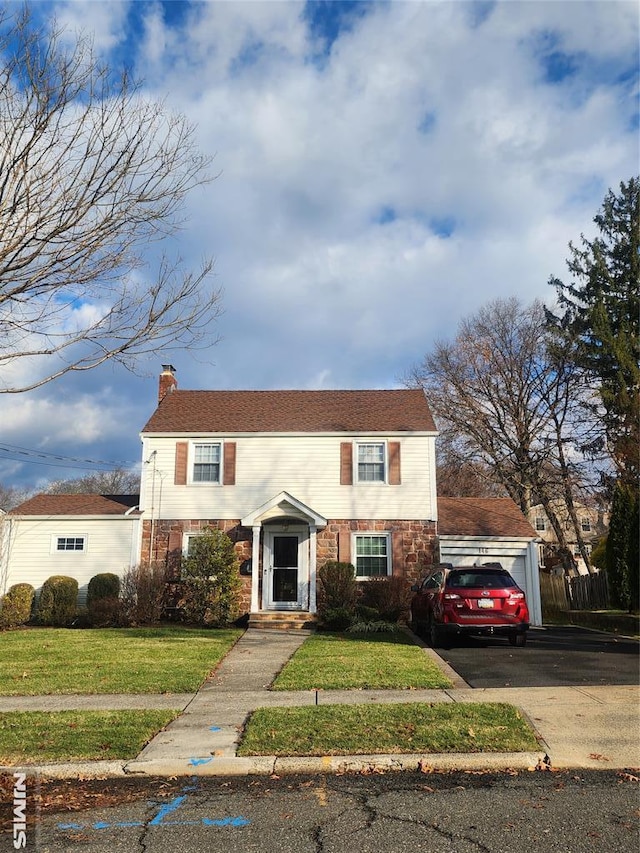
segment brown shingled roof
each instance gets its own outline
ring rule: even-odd
[[[350,432],[369,433],[407,431],[433,432],[437,429],[422,390],[407,390],[286,391],[187,391],[175,390],[164,398],[144,428],[143,433],[204,433],[273,432],[277,433],[298,432]]]
[[[509,498],[460,498],[438,497],[438,530],[441,535],[464,536],[516,537],[537,538],[538,535],[514,501]]]
[[[24,516],[99,515],[124,515],[133,507],[137,507],[139,500],[139,495],[107,495],[85,494],[38,494],[11,510],[9,514]]]

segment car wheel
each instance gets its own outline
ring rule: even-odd
[[[424,628],[424,624],[412,616],[410,626],[413,633],[420,637],[423,634]]]
[[[432,620],[429,625],[429,634],[430,644],[433,648],[437,648],[443,646],[443,633],[440,627]]]

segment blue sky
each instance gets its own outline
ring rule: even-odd
[[[553,299],[548,277],[565,274],[567,243],[593,233],[592,220],[606,191],[638,172],[638,12],[636,2],[557,0],[526,2],[282,2],[132,2],[80,0],[36,5],[39,16],[94,33],[96,50],[116,68],[125,62],[144,83],[143,93],[186,115],[196,124],[199,147],[213,156],[217,180],[188,198],[186,227],[169,247],[197,267],[203,254],[216,256],[214,287],[222,288],[224,312],[212,336],[221,342],[199,353],[161,352],[141,365],[142,377],[110,365],[85,376],[72,376],[32,393],[0,397],[0,443],[76,459],[134,464],[140,455],[139,432],[155,406],[160,363],[174,363],[181,388],[384,388],[396,386],[438,339],[452,335],[459,321],[493,298]],[[66,469],[65,460],[0,452],[0,484],[41,488],[47,480],[92,469],[90,462]]]

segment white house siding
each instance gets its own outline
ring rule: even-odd
[[[492,562],[498,562],[511,573],[518,584],[525,591],[532,624],[542,625],[542,617],[539,582],[538,550],[535,541],[526,539],[494,538],[439,536],[440,559],[444,563],[451,563],[455,566],[467,566]]]
[[[0,577],[0,593],[4,593],[13,584],[27,582],[39,590],[46,579],[53,575],[65,575],[75,578],[79,585],[79,604],[83,603],[86,596],[86,585],[95,574],[109,572],[122,576],[126,569],[137,563],[138,535],[140,521],[137,516],[94,516],[89,517],[75,516],[44,517],[30,516],[12,516],[6,519],[5,534],[6,539],[3,568]],[[56,551],[55,546],[58,537],[86,537],[86,550],[76,552]]]
[[[357,441],[399,441],[401,448],[401,486],[372,483],[347,486],[340,484],[340,444],[350,436],[316,434],[246,435],[208,435],[195,436],[146,436],[143,442],[143,472],[140,501],[145,517],[180,519],[210,518],[227,519],[243,517],[282,491],[286,491],[327,518],[409,519],[420,518],[436,519],[435,469],[435,437],[420,435],[351,436]],[[236,442],[236,467],[235,486],[205,484],[174,485],[175,443],[188,440],[196,442],[232,441]]]

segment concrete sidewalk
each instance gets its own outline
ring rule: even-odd
[[[424,649],[451,678],[454,688],[443,690],[362,690],[283,692],[268,691],[268,687],[289,658],[308,636],[307,632],[264,631],[251,629],[242,636],[213,675],[195,695],[139,696],[0,697],[0,711],[44,709],[179,708],[183,713],[154,738],[133,761],[43,765],[36,769],[45,776],[112,775],[240,775],[300,772],[337,772],[382,769],[484,769],[488,770],[565,768],[640,769],[640,688],[636,686],[559,687],[470,689],[431,648]],[[317,758],[236,757],[236,749],[246,717],[257,707],[371,703],[404,703],[408,702],[508,702],[521,709],[538,732],[541,746],[537,753],[337,756]],[[14,772],[16,767],[0,769]]]

